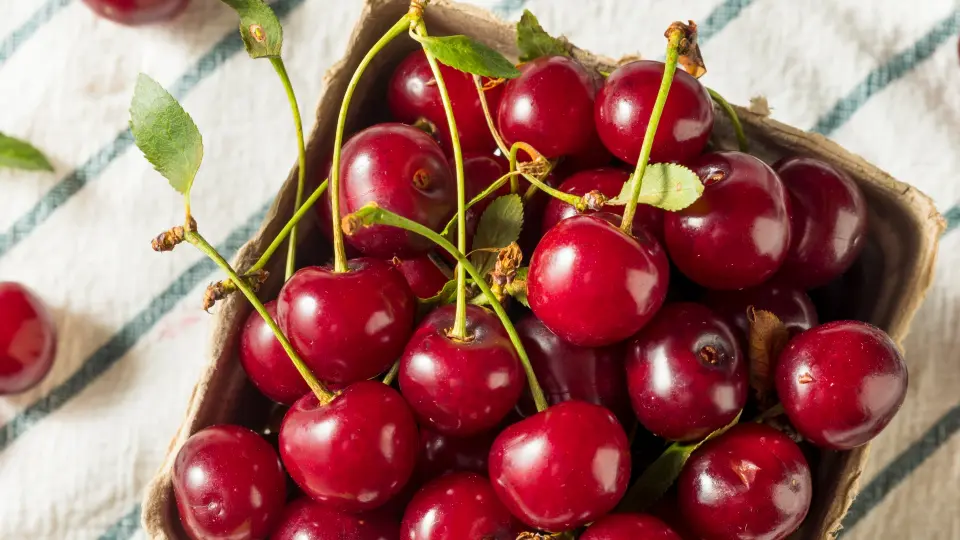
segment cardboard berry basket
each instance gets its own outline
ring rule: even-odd
[[[825,161],[844,171],[860,185],[869,205],[869,242],[860,259],[834,294],[834,304],[842,310],[842,317],[865,320],[885,330],[898,344],[905,337],[911,320],[931,282],[937,245],[944,224],[930,199],[912,187],[898,181],[822,136],[806,133],[742,108],[736,108],[751,146],[751,153],[770,163],[784,155],[805,155]],[[143,510],[143,525],[151,539],[186,539],[177,512],[170,476],[177,451],[190,435],[210,425],[228,422],[259,429],[270,422],[271,405],[249,384],[237,358],[238,335],[252,306],[239,294],[231,296],[217,308],[208,363],[192,394],[183,423],[171,442],[165,462],[149,486]],[[307,178],[311,189],[325,176],[322,167],[331,150],[339,107],[350,77],[366,51],[408,8],[409,0],[369,0],[353,33],[346,57],[329,71],[317,114],[317,123],[308,143]],[[810,539],[833,538],[856,492],[868,451],[866,446],[847,452],[822,451],[812,460],[814,479],[814,500],[806,521],[793,538]],[[514,27],[481,10],[442,0],[433,0],[425,15],[431,34],[468,34],[516,60]],[[356,91],[347,124],[347,134],[386,118],[383,95],[393,67],[417,45],[410,39],[396,39],[375,58]],[[237,269],[249,268],[292,215],[298,170],[294,167],[256,236],[242,248],[233,265]],[[322,263],[331,252],[314,218],[301,223],[299,264]],[[711,143],[715,149],[737,149],[736,141],[726,117],[719,112]],[[259,293],[262,299],[274,298],[281,285],[283,257],[273,257],[271,277]],[[587,64],[616,64],[578,50],[578,59]]]

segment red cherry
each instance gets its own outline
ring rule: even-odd
[[[788,255],[775,279],[800,288],[809,289],[825,285],[845,272],[852,265],[866,243],[867,211],[865,199],[857,184],[843,173],[824,162],[810,158],[794,157],[778,161],[774,167],[790,194],[791,208],[792,241]]]
[[[138,25],[154,23],[172,19],[182,12],[189,5],[189,0],[83,0],[92,10],[100,16],[118,23],[129,25]]]
[[[584,149],[574,154],[564,157],[554,170],[557,175],[562,178],[567,178],[575,173],[591,169],[601,168],[610,165],[613,160],[613,156],[607,149],[595,131],[593,131],[590,140]]]
[[[600,519],[590,526],[579,540],[682,540],[682,538],[665,523],[656,517],[648,514],[611,514]]]
[[[539,319],[553,332],[568,342],[582,346],[602,346],[622,341],[643,327],[662,305],[667,290],[669,269],[667,258],[657,242],[638,230],[635,237],[629,236],[602,218],[587,215],[573,217],[563,220],[545,234],[531,257],[527,284],[530,307]]]
[[[624,495],[630,475],[630,452],[626,434],[612,413],[603,407],[578,401],[566,401],[506,428],[495,440],[489,458],[489,476],[495,492],[511,513],[530,526],[552,532],[562,532],[591,522],[611,511]]]
[[[498,498],[488,480],[476,473],[453,473],[434,480],[419,491],[407,507],[403,518],[400,537],[406,540],[465,540],[469,539],[498,540],[514,540],[520,527]]]
[[[465,436],[483,432],[496,426],[517,403],[525,381],[519,358],[500,319],[479,306],[467,306],[467,339],[463,341],[449,337],[448,332],[454,327],[455,305],[445,305],[430,313],[422,322],[410,340],[400,360],[398,380],[402,393],[422,424],[449,435]]]
[[[683,273],[699,284],[712,289],[737,289],[759,285],[775,273],[786,257],[791,239],[790,206],[786,188],[771,168],[755,157],[739,152],[718,152],[704,155],[689,163],[705,185],[703,195],[692,205],[681,211],[665,213],[664,224],[666,245],[671,259]]]
[[[352,136],[342,149],[341,158],[340,185],[341,215],[347,215],[374,201],[383,208],[417,222],[435,231],[440,231],[456,209],[456,189],[455,178],[441,149],[425,132],[413,127],[396,123],[386,123],[369,127]],[[394,257],[412,257],[426,253],[434,246],[430,241],[398,228],[382,225],[363,227],[345,238],[347,242],[367,256],[388,259]]]
[[[617,197],[630,176],[629,172],[616,168],[608,167],[579,172],[566,180],[558,187],[563,192],[581,196],[596,190],[609,199]],[[642,228],[661,242],[663,238],[663,211],[651,205],[638,205],[633,222],[633,229]],[[575,207],[555,198],[551,198],[544,213],[541,230],[545,233],[562,220],[578,214]],[[602,210],[622,217],[625,206],[608,206]],[[595,213],[586,209],[585,214]]]
[[[412,474],[416,459],[419,438],[413,415],[397,391],[379,382],[363,381],[352,384],[326,405],[320,405],[313,394],[308,394],[294,404],[284,418],[280,432],[280,455],[286,470],[301,489],[311,498],[328,506],[348,512],[371,510],[384,504],[401,490]]]
[[[793,338],[778,358],[775,375],[777,391],[789,419],[800,434],[812,443],[823,448],[846,450],[868,443],[887,426],[903,403],[908,385],[908,373],[903,359],[894,342],[880,329],[860,321],[835,321],[816,327]]]
[[[272,331],[257,311],[252,311],[241,331],[239,358],[248,377],[257,389],[271,400],[288,405],[294,402],[310,391],[308,386]],[[264,306],[269,315],[276,320],[276,301],[268,301]]]
[[[693,303],[679,303],[665,305],[653,320],[634,337],[629,346],[627,356],[627,379],[634,410],[642,425],[656,435],[671,440],[689,441],[697,440],[730,423],[745,405],[748,387],[748,373],[746,361],[731,328],[707,307]]]
[[[543,235],[538,225],[542,220],[547,205],[552,198],[541,190],[537,190],[529,200],[525,201],[524,208],[524,222],[526,226],[522,227],[518,243],[526,259],[535,251]],[[542,181],[551,187],[556,188],[558,184],[556,175],[551,173]],[[526,180],[521,179],[520,186],[521,196],[525,194],[529,185]]]
[[[478,195],[509,171],[509,161],[502,156],[486,153],[484,154],[464,155],[465,195],[468,202]],[[511,185],[509,180],[493,193],[469,209],[474,212],[477,220],[482,215],[487,206],[500,196],[510,194]],[[522,196],[529,185],[527,181],[521,178],[520,183],[521,189],[519,193]]]
[[[751,306],[758,310],[768,311],[776,315],[787,328],[792,336],[819,324],[817,312],[810,298],[804,291],[768,282],[756,287],[733,291],[708,291],[703,302],[720,316],[733,328],[738,332],[742,343],[746,343],[749,335],[749,323],[746,310]]]
[[[399,525],[381,512],[358,514],[351,514],[326,507],[307,498],[302,498],[288,504],[279,523],[269,540],[399,540]]]
[[[421,427],[420,431],[421,451],[417,464],[417,478],[428,481],[451,472],[474,472],[480,474],[487,474],[488,464],[488,455],[496,434],[495,430],[468,437],[453,437]]]
[[[439,293],[447,282],[451,279],[428,255],[415,258],[402,260],[395,258],[392,262],[394,266],[404,277],[414,294],[420,298],[429,298]]]
[[[13,282],[0,282],[0,395],[23,392],[37,385],[48,373],[54,361],[57,346],[56,339],[56,329],[49,313],[41,300],[24,286]]]
[[[812,496],[812,483],[810,471],[801,449],[786,435],[766,425],[754,423],[744,423],[736,426],[718,438],[709,441],[693,453],[685,465],[678,480],[678,498],[681,511],[687,524],[704,540],[779,540],[785,538],[798,528],[809,509]]]
[[[394,119],[411,125],[422,118],[432,122],[437,130],[436,134],[445,150],[452,152],[447,120],[439,90],[428,62],[422,49],[417,49],[406,57],[394,71],[387,92],[389,106]],[[463,151],[488,152],[497,147],[488,125],[472,76],[440,63],[440,70],[450,98]],[[489,109],[493,115],[497,110],[503,90],[503,84],[484,91]]]
[[[661,83],[665,65],[661,62],[641,60],[629,63],[619,67],[610,74],[597,96],[594,113],[597,132],[606,146],[615,156],[632,165],[637,163],[644,136]],[[698,80],[679,68],[675,75],[660,119],[650,155],[650,162],[679,162],[691,159],[704,149],[714,124],[714,113],[710,96]]]
[[[307,267],[296,272],[281,289],[277,302],[279,324],[292,344],[316,376],[324,381],[340,385],[371,378],[384,371],[399,357],[412,331],[416,306],[416,300],[403,276],[387,262],[369,258],[348,260],[349,272],[337,273],[326,267]]]
[[[285,476],[275,450],[262,438],[248,429],[233,425],[218,425],[201,430],[190,437],[179,450],[173,468],[172,482],[181,522],[192,539],[224,538],[250,540],[266,538],[281,516],[286,496]]]
[[[584,67],[574,60],[563,56],[549,56],[535,59],[520,66],[521,75],[507,83],[498,110],[498,127],[508,146],[521,141],[530,145],[543,155],[550,159],[583,151],[590,145],[593,130],[593,104],[596,88],[594,80]]]
[[[633,425],[633,415],[623,374],[624,366],[624,348],[620,344],[594,348],[577,346],[564,341],[546,327],[541,321],[531,314],[520,320],[515,326],[535,372],[548,401],[552,405],[571,400],[578,400],[603,406],[613,412],[624,426]],[[536,410],[531,397],[527,391],[519,404],[524,416],[535,414]]]

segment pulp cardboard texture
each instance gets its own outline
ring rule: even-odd
[[[783,155],[804,155],[821,159],[846,172],[863,190],[869,205],[869,244],[860,261],[861,283],[872,288],[864,293],[849,292],[858,317],[881,327],[900,344],[932,280],[937,244],[944,225],[930,198],[910,186],[898,181],[820,135],[803,132],[743,108],[736,107],[750,143],[751,153],[770,163]],[[191,397],[183,423],[172,439],[165,462],[148,487],[142,513],[144,529],[152,539],[186,539],[178,517],[170,476],[177,452],[190,435],[212,424],[231,422],[259,429],[268,423],[271,405],[248,383],[237,358],[236,346],[240,330],[252,308],[240,294],[218,304],[208,363]],[[307,178],[311,190],[325,177],[324,164],[331,152],[338,112],[349,79],[369,47],[408,9],[407,0],[368,0],[352,35],[347,54],[326,76],[324,93],[317,110],[317,123],[308,140]],[[803,540],[835,538],[843,516],[855,496],[869,448],[863,447],[847,452],[824,451],[814,462],[814,501],[803,527],[792,537]],[[427,26],[433,35],[468,34],[516,60],[515,34],[513,26],[480,9],[442,0],[435,0],[426,11]],[[347,123],[347,135],[386,117],[384,93],[393,67],[417,45],[403,35],[383,50],[370,65],[355,92]],[[256,236],[242,248],[233,264],[237,269],[249,268],[292,215],[298,170],[294,166]],[[300,224],[299,264],[322,262],[330,253],[313,217]],[[736,149],[736,141],[725,117],[719,110],[711,144],[717,149]],[[282,282],[283,256],[276,256],[268,268],[272,276],[260,291],[261,298],[274,298]],[[613,65],[617,62],[577,50],[576,57],[587,64]]]

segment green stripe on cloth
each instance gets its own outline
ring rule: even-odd
[[[943,215],[947,223],[945,233],[948,233],[955,229],[960,223],[960,203],[949,208]]]
[[[750,6],[754,0],[726,0],[713,9],[711,13],[700,23],[698,23],[698,39],[701,44],[705,43],[711,39],[726,27],[727,25],[738,17],[744,9]]]
[[[47,0],[33,15],[19,27],[14,30],[7,38],[0,42],[0,68],[4,65],[7,60],[43,26],[48,22],[64,7],[71,3],[74,0]]]
[[[133,536],[140,528],[141,505],[137,504],[134,508],[113,525],[100,536],[98,540],[127,540]]]

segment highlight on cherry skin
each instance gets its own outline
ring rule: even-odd
[[[57,332],[50,313],[41,299],[24,285],[14,282],[0,282],[0,395],[21,393],[38,385],[50,371],[56,355],[57,345]]]

